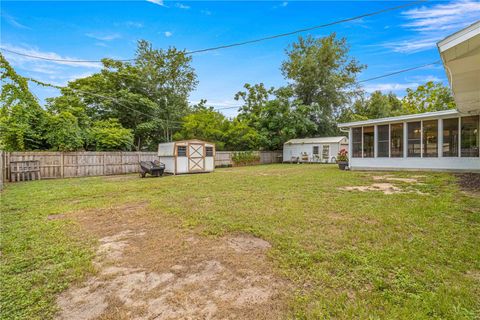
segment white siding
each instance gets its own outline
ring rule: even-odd
[[[353,170],[376,170],[381,169],[385,170],[396,169],[407,169],[411,170],[415,169],[428,170],[455,170],[476,171],[480,171],[480,158],[442,157],[436,158],[350,158],[349,165]]]
[[[163,143],[159,144],[158,152],[158,156],[160,157],[165,156],[173,156],[174,154],[174,142],[170,142],[172,143]]]
[[[165,164],[165,172],[172,174],[176,173],[175,172],[175,157],[171,156],[160,156],[159,159],[160,162],[164,164]]]
[[[339,143],[330,143],[328,144],[285,144],[283,151],[283,161],[287,162],[291,161],[292,157],[299,157],[301,162],[302,162],[302,153],[306,153],[309,159],[303,162],[311,162],[313,155],[313,147],[318,146],[319,151],[319,155],[321,158],[321,163],[328,159],[323,159],[322,156],[323,145],[328,145],[329,149],[328,162],[334,162],[336,157],[341,147]],[[346,142],[347,139],[343,140]]]

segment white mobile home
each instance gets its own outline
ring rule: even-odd
[[[291,139],[284,144],[283,151],[283,162],[312,162],[335,163],[338,152],[342,149],[348,149],[348,139],[344,136],[340,136],[338,137],[323,137],[299,139]]]
[[[393,169],[475,171],[480,171],[480,21],[438,42],[438,47],[455,99],[457,110],[451,110],[410,115],[339,124],[339,128],[349,133],[349,165],[351,169],[389,170]]]
[[[173,174],[198,173],[205,172],[210,172],[214,171],[215,163],[215,144],[198,140],[186,140],[184,141],[180,141],[164,143],[159,144],[158,153],[159,161],[165,164],[165,172]]]

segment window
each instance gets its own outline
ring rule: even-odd
[[[403,157],[403,125],[404,124],[401,123],[397,124],[391,124],[390,128],[392,129],[390,131],[391,135],[391,157]]]
[[[208,157],[212,157],[213,155],[213,147],[209,146],[206,146],[206,156]]]
[[[443,119],[443,157],[458,157],[458,118],[451,119]]]
[[[177,146],[177,156],[180,157],[186,157],[186,155],[187,147],[185,146]]]
[[[423,121],[423,157],[438,157],[438,120],[431,120],[429,121]]]
[[[363,156],[367,158],[371,158],[374,157],[374,128],[375,127],[372,126],[368,127],[364,127],[363,130]]]
[[[313,146],[313,155],[318,155],[319,153],[319,146]]]
[[[420,157],[421,155],[421,122],[409,122],[411,123],[407,123],[408,137],[408,144],[407,153],[408,157]]]
[[[461,157],[479,157],[479,116],[470,116],[466,117],[461,117]]]
[[[352,157],[361,158],[362,156],[362,129],[361,127],[359,128],[352,128]]]
[[[378,151],[377,156],[380,157],[389,157],[389,125],[380,125],[377,127],[378,139]]]

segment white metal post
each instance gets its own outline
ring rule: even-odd
[[[420,121],[421,126],[420,128],[421,132],[420,141],[421,139],[420,144],[421,150],[420,150],[421,152],[420,157],[423,158],[423,150],[424,146],[423,141],[423,121]]]
[[[437,149],[438,157],[443,157],[443,119],[438,119],[437,128],[438,126],[437,137],[437,144],[438,142]]]
[[[459,115],[458,122],[458,157],[461,157],[461,118]]]

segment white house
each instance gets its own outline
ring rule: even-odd
[[[480,21],[446,38],[438,43],[438,48],[444,64],[457,106],[457,110],[451,110],[409,115],[339,124],[340,129],[349,133],[349,165],[351,169],[389,170],[396,169],[406,169],[472,171],[480,171]]]
[[[336,156],[341,149],[348,149],[348,139],[344,136],[340,136],[338,137],[323,137],[299,139],[291,139],[284,144],[283,151],[283,162],[323,162],[332,163],[336,162]]]
[[[215,163],[215,144],[198,140],[186,140],[184,141],[179,141],[159,144],[158,153],[160,162],[165,163],[165,172],[173,174],[195,173],[206,172],[210,172],[214,171]]]

